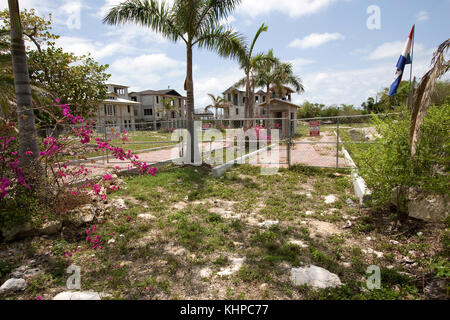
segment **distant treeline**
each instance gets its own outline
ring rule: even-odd
[[[329,105],[307,102],[309,101],[304,102],[298,112],[298,118],[332,117],[339,116],[344,116],[386,113],[395,112],[399,106],[407,104],[408,99],[410,95],[410,86],[409,82],[403,80],[398,89],[397,94],[391,97],[388,94],[390,88],[386,88],[382,91],[377,93],[376,97],[369,97],[366,102],[362,102],[361,107],[356,107],[353,105],[340,104],[342,105]],[[450,102],[450,81],[437,81],[435,91],[432,97],[432,105],[442,105]]]

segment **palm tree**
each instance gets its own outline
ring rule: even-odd
[[[194,135],[194,92],[192,64],[194,47],[204,48],[218,52],[222,57],[236,57],[242,46],[242,37],[229,27],[220,25],[220,21],[225,18],[242,0],[175,0],[172,6],[156,0],[128,0],[112,8],[104,18],[102,22],[113,25],[132,22],[152,29],[174,42],[181,41],[185,43],[187,63],[186,78],[184,86],[187,93],[187,125],[191,140],[187,152],[190,156],[190,163],[199,164],[199,160],[194,155],[199,155],[197,142]]]
[[[10,23],[12,68],[13,70],[18,119],[19,139],[19,156],[20,154],[19,165],[23,168],[29,166],[33,160],[37,159],[39,155],[39,150],[36,135],[35,119],[32,107],[32,99],[26,52],[23,37],[18,0],[8,0],[10,16]]]
[[[175,102],[174,98],[170,98],[166,99],[164,97],[162,101],[164,112],[164,113],[167,123],[167,129],[171,129],[169,127],[169,121],[171,112],[176,112],[178,113],[177,109],[175,106]]]
[[[294,91],[298,93],[304,92],[304,88],[299,77],[294,74],[293,67],[291,63],[282,62],[273,55],[273,50],[269,50],[265,57],[265,59],[261,61],[256,68],[255,81],[257,87],[266,87],[266,114],[270,117],[270,93],[271,87],[275,90],[279,90],[280,93],[283,89],[283,86],[288,85],[294,87]]]
[[[266,114],[270,119],[270,87],[276,82],[277,78],[275,71],[277,70],[276,67],[281,63],[279,59],[275,57],[273,53],[273,49],[270,49],[266,55],[265,54],[266,59],[262,60],[256,67],[255,82],[256,87],[266,87]],[[267,125],[271,125],[268,122]]]
[[[245,118],[254,118],[254,94],[255,84],[253,74],[258,64],[259,64],[266,59],[266,55],[262,54],[253,55],[253,52],[255,44],[262,32],[266,32],[268,30],[268,26],[263,23],[258,30],[255,35],[250,45],[251,46],[245,45],[240,51],[239,57],[239,61],[241,68],[245,73],[245,77],[236,83],[234,87],[239,88],[237,87],[245,86],[246,93],[245,110]]]
[[[206,111],[211,108],[215,108],[216,111],[215,112],[216,120],[218,120],[218,109],[224,109],[222,110],[228,109],[234,106],[232,103],[224,99],[223,97],[219,96],[215,97],[213,94],[209,94],[207,95],[211,98],[212,104],[206,107],[205,110]],[[222,121],[221,124],[222,126]]]

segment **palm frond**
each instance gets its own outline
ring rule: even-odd
[[[150,28],[156,32],[160,33],[172,41],[176,41],[181,37],[184,41],[183,31],[178,29],[175,25],[172,18],[173,14],[172,9],[163,1],[160,3],[154,0],[129,0],[112,7],[103,19],[103,23],[111,25],[125,24],[126,23],[131,22],[145,26]]]
[[[209,50],[216,51],[220,55],[224,57],[234,58],[239,59],[243,54],[243,39],[242,35],[228,28],[221,26],[215,27],[210,25],[204,32],[194,43],[194,45],[197,44],[200,48],[204,48]]]
[[[414,157],[416,153],[418,141],[420,133],[420,128],[423,123],[424,118],[430,104],[432,95],[434,91],[436,80],[450,70],[450,61],[445,61],[445,55],[450,47],[450,39],[446,39],[439,47],[434,54],[431,63],[433,66],[422,78],[415,92],[412,109],[410,128],[410,152],[412,157]]]

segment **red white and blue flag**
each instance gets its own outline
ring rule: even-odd
[[[414,36],[415,26],[413,26],[410,33],[405,45],[404,49],[397,63],[396,68],[396,72],[394,78],[394,80],[390,87],[389,96],[391,96],[395,94],[401,82],[405,66],[405,65],[413,63],[412,62],[411,53],[413,41]]]

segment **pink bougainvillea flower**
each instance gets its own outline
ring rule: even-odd
[[[28,155],[33,155],[33,152],[31,151],[26,151],[25,154]]]
[[[41,300],[44,298],[42,296],[38,296],[37,295],[36,300]]]

